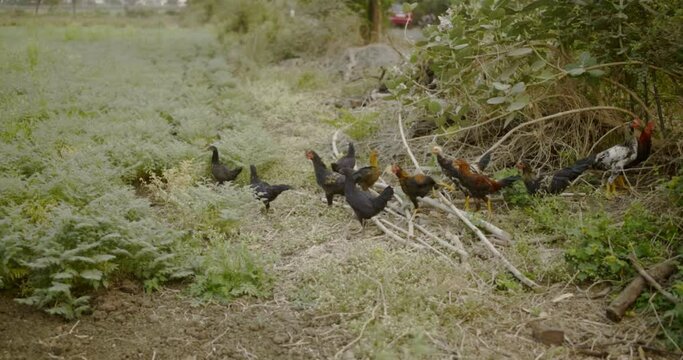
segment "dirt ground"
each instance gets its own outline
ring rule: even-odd
[[[95,301],[97,310],[90,316],[69,322],[15,302],[7,296],[0,297],[0,344],[0,359],[192,359],[259,359],[280,358],[303,359],[332,357],[337,346],[348,337],[330,321],[319,321],[313,315],[294,311],[273,301],[265,303],[234,302],[229,305],[198,305],[181,295],[181,290],[169,288],[155,294],[144,294],[139,286],[126,282],[121,285],[98,295]],[[325,332],[330,335],[326,338],[312,336]]]

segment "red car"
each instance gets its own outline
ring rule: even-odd
[[[412,13],[404,13],[402,9],[402,4],[392,4],[390,11],[390,19],[391,23],[397,26],[404,26],[412,24]]]

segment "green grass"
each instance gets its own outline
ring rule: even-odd
[[[271,162],[275,151],[266,132],[238,111],[244,99],[233,96],[218,73],[226,68],[210,65],[215,44],[212,34],[202,29],[85,27],[74,23],[66,27],[52,26],[0,27],[1,56],[0,107],[4,119],[0,125],[2,185],[0,205],[0,287],[13,290],[22,301],[70,318],[88,311],[88,293],[123,276],[141,279],[149,290],[159,287],[163,282],[196,274],[201,277],[211,264],[200,260],[219,248],[204,249],[191,240],[201,233],[218,233],[223,241],[229,241],[242,218],[258,211],[250,191],[238,186],[215,187],[207,178],[208,156],[205,146],[214,142],[226,155],[224,161],[235,164]],[[150,204],[162,205],[158,212]]]

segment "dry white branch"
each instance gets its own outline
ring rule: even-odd
[[[332,148],[334,157],[337,158],[339,157],[339,152],[337,146],[337,140],[340,130],[336,130],[333,135],[332,140]]]
[[[456,215],[484,244],[503,264],[516,278],[526,285],[532,288],[538,288],[541,287],[523,274],[499,252],[480,230],[459,211],[454,211],[449,207],[433,199],[426,197],[418,199],[420,202]]]
[[[462,244],[458,247],[451,244],[440,238],[419,224],[415,224],[416,228],[441,245],[458,254],[463,261],[466,261],[469,255],[462,246]]]
[[[466,212],[459,209],[450,201],[441,194],[440,195],[440,200],[454,211],[450,212],[465,217],[478,227],[482,228],[496,237],[502,240],[507,243],[512,241],[512,237],[510,234],[494,225],[482,219],[474,217],[472,214]]]
[[[367,326],[373,321],[375,320],[375,313],[379,305],[378,303],[373,309],[371,315],[371,316],[363,325],[359,334],[356,338],[346,345],[339,350],[334,356],[335,359],[339,358],[344,352],[350,348],[357,342],[361,339]]]
[[[633,266],[640,275],[653,287],[659,292],[668,300],[674,304],[679,303],[678,299],[670,293],[662,288],[662,286],[639,264],[637,259],[635,255],[631,254],[629,258]]]
[[[387,228],[379,221],[377,217],[370,218],[377,226],[381,230],[388,236],[399,242],[403,244],[408,245],[417,249],[423,249],[423,246],[413,243],[404,239],[393,232]]]
[[[416,237],[414,239],[425,247],[432,251],[436,254],[444,258],[445,259],[455,267],[458,265],[454,263],[451,258],[441,252],[423,240],[418,237]],[[407,231],[385,220],[386,219],[383,219],[379,220],[399,231],[407,235]]]
[[[402,107],[401,107],[398,112],[398,125],[400,132],[401,137],[405,148],[408,155],[412,161],[417,171],[421,171],[420,166],[414,155],[407,142],[403,128],[402,121]]]
[[[491,152],[499,146],[513,134],[517,130],[523,127],[547,120],[572,114],[582,112],[591,111],[606,110],[610,110],[622,112],[626,113],[634,117],[637,117],[634,113],[628,110],[622,108],[610,106],[595,106],[583,108],[570,110],[557,113],[539,118],[523,123],[517,126],[509,131],[495,143],[485,152],[481,155],[483,156]]]
[[[445,247],[455,252],[465,261],[470,255],[465,251],[463,244],[457,239],[456,245],[460,247],[455,246],[440,238],[436,235],[425,228],[425,227],[415,223],[412,225],[421,232],[440,244]],[[398,217],[407,216],[407,212],[389,205],[384,210]]]

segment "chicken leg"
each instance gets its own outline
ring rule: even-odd
[[[623,175],[619,175],[616,180],[616,187],[623,189],[628,189],[629,187],[625,182],[625,176]]]

